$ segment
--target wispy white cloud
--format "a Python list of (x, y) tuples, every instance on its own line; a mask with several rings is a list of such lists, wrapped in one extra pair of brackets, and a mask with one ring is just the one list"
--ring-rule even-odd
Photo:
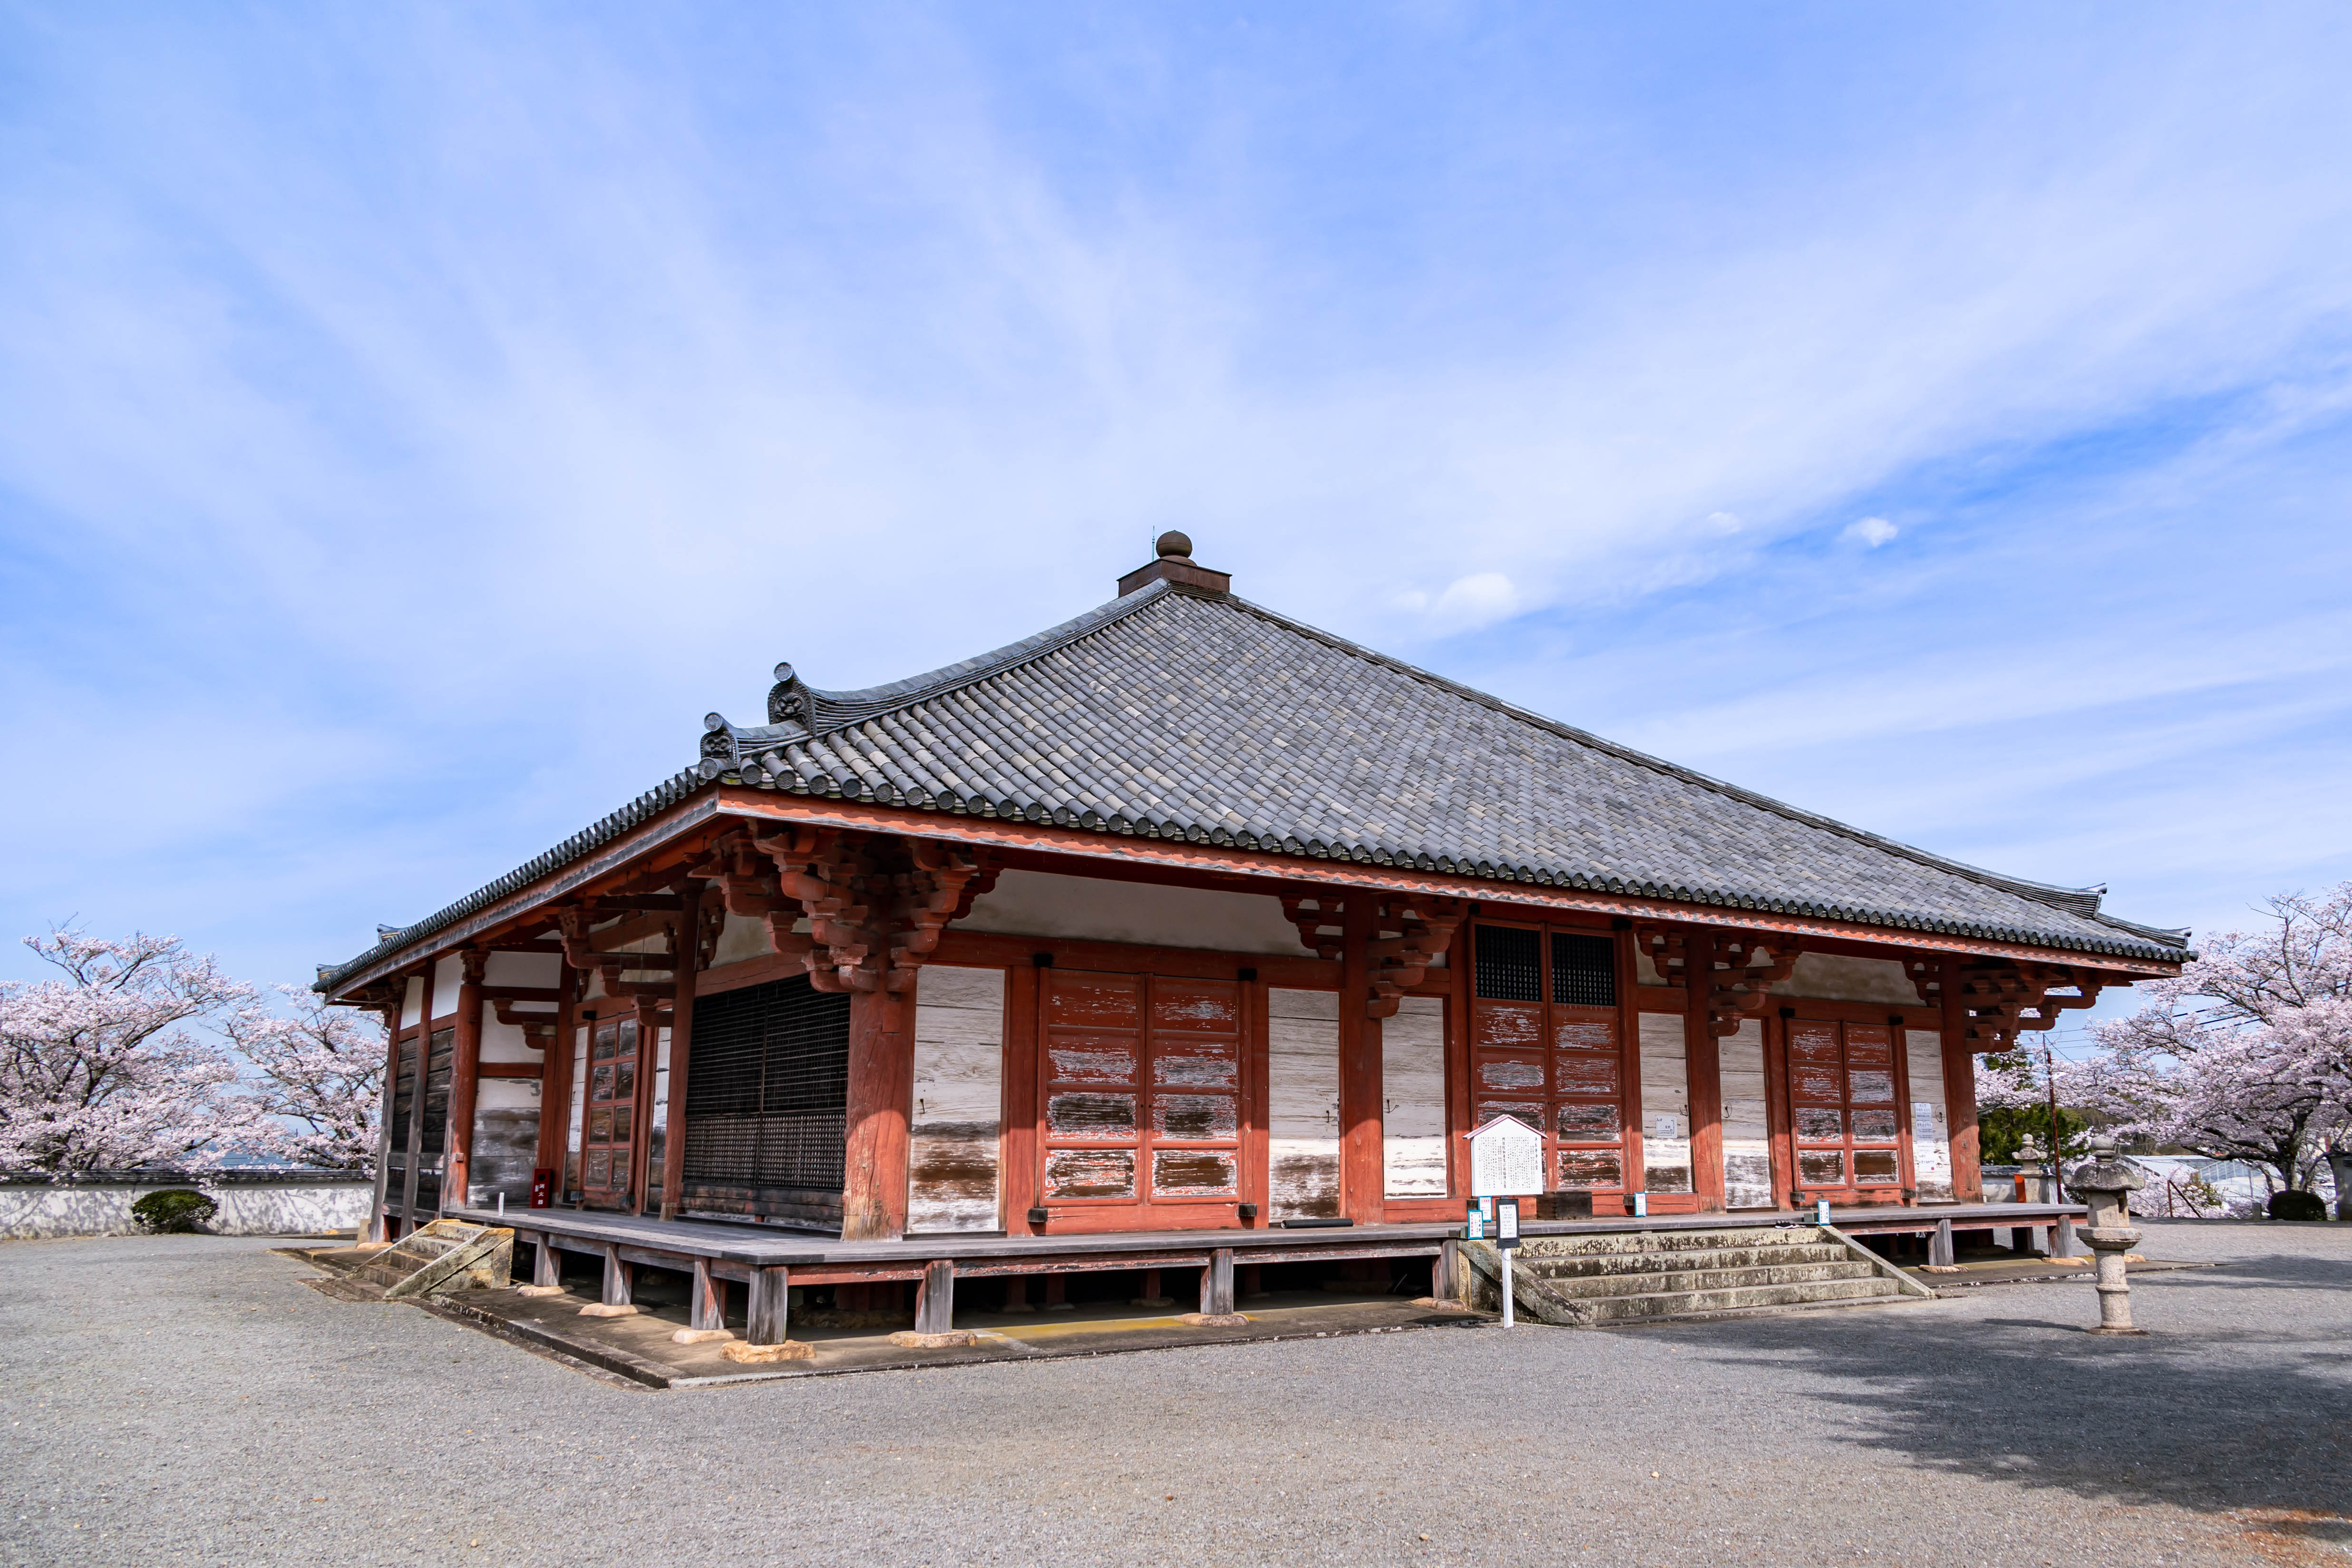
[[(94, 879), (127, 909), (152, 862), (245, 846), (258, 881), (317, 865), (299, 846), (370, 844), (384, 868), (351, 892), (353, 929), (452, 898), (686, 759), (706, 708), (751, 712), (775, 658), (831, 686), (891, 679), (1025, 633), (1097, 601), (1161, 527), (1180, 526), (1254, 598), (1537, 696), (1585, 669), (1645, 744), (1807, 782), (1789, 755), (1948, 731), (1989, 701), (2020, 725), (2128, 702), (2221, 703), (2250, 665), (2315, 670), (2341, 624), (2313, 605), (2280, 616), (2200, 609), (2196, 637), (2169, 635), (2162, 552), (2088, 554), (1986, 490), (2082, 443), (2147, 441), (2064, 508), (2067, 527), (2111, 542), (2183, 496), (2291, 515), (2245, 476), (2344, 420), (2352, 195), (2341, 180), (2343, 37), (2333, 26), (2173, 14), (2163, 27), (1939, 23), (1935, 49), (1894, 36), (1791, 49), (1781, 74), (1727, 69), (1709, 32), (1530, 31), (1501, 49), (1475, 13), (1423, 20), (1333, 63), (1304, 21), (1265, 42), (1135, 18), (1044, 28), (917, 8), (792, 28), (753, 13), (662, 27), (621, 11), (353, 13), (301, 30), (155, 18), (16, 24), (28, 97), (0, 145), (0, 481), (20, 603), (5, 717), (41, 752), (99, 765), (0, 782), (0, 808), (74, 829), (16, 867), (27, 912)], [(2054, 552), (2118, 618), (2047, 647), (2024, 607)], [(1450, 47), (1519, 62), (1444, 92), (1423, 68)], [(1676, 87), (1591, 73), (1610, 53), (1682, 62)], [(1966, 500), (1971, 549), (2011, 563), (2000, 581), (1969, 579), (1950, 510)], [(1901, 796), (1881, 797), (1927, 831), (1958, 822), (1949, 795)], [(1527, 637), (1556, 621), (1581, 641), (1567, 661), (1528, 666)], [(1659, 637), (1644, 607), (1672, 602), (1696, 623)], [(139, 808), (155, 777), (184, 781), (171, 806)], [(1805, 553), (1852, 518), (1838, 565)], [(286, 849), (238, 836), (275, 819)]]
[(1874, 550), (1897, 537), (1899, 529), (1885, 518), (1874, 516), (1859, 520), (1842, 530), (1841, 538)]

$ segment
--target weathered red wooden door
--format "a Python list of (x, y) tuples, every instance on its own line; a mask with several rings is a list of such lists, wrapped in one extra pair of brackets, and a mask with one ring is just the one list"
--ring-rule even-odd
[(1472, 1005), (1474, 1123), (1508, 1113), (1545, 1134), (1552, 1166), (1547, 1186), (1595, 1193), (1596, 1214), (1622, 1213), (1627, 1180), (1624, 1132), (1635, 1086), (1626, 1081), (1612, 938), (1585, 931), (1559, 931), (1482, 922), (1475, 928), (1475, 992)]
[(1045, 972), (1041, 990), (1041, 1096), (1045, 1109), (1040, 1192), (1063, 1220), (1093, 1226), (1216, 1226), (1233, 1224), (1240, 1192), (1243, 1006), (1239, 983), (1053, 969)]
[(1797, 1167), (1796, 1184), (1808, 1200), (1826, 1197), (1834, 1202), (1895, 1202), (1901, 1190), (1898, 1100), (1892, 1030), (1884, 1026), (1801, 1020), (1790, 1022), (1787, 1054), (1791, 1125)]
[(639, 1030), (635, 1018), (603, 1021), (595, 1029), (591, 1046), (583, 1135), (583, 1188), (586, 1205), (603, 1207), (625, 1207), (630, 1205), (634, 1143), (642, 1130), (635, 1126), (639, 1061)]

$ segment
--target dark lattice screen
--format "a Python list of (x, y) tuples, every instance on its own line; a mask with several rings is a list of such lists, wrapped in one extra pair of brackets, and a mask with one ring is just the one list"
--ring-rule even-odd
[(838, 1193), (843, 1188), (850, 997), (816, 992), (803, 977), (698, 998), (696, 1003), (686, 1105), (684, 1173), (688, 1187), (819, 1189)]
[(425, 1062), (425, 1091), (421, 1110), (419, 1173), (417, 1182), (417, 1209), (423, 1213), (438, 1208), (441, 1193), (441, 1166), (446, 1144), (454, 1052), (454, 1030), (446, 1029), (432, 1033)]
[(394, 1077), (391, 1124), (388, 1139), (388, 1147), (395, 1162), (404, 1169), (411, 1123), (417, 1044), (414, 1039), (401, 1043)]
[(1552, 937), (1552, 999), (1555, 1004), (1614, 1007), (1617, 1001), (1614, 940), (1607, 937), (1554, 933)]
[(1475, 957), (1476, 994), (1484, 999), (1540, 1002), (1540, 934), (1534, 931), (1483, 925), (1476, 927)]

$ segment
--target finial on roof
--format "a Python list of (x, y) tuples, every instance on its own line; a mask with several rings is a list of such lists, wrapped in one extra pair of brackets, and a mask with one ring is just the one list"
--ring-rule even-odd
[(1223, 596), (1230, 591), (1231, 574), (1202, 568), (1190, 557), (1193, 543), (1184, 532), (1171, 530), (1162, 533), (1154, 543), (1158, 559), (1121, 577), (1117, 587), (1121, 598), (1155, 582), (1163, 581)]

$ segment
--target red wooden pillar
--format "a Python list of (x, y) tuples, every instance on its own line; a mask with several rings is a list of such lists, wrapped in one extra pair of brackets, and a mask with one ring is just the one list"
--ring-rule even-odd
[(461, 953), (462, 975), (457, 996), (448, 1115), (444, 1142), (446, 1152), (441, 1205), (445, 1209), (467, 1206), (470, 1169), (470, 1147), (474, 1130), (483, 1005), (482, 988), (488, 953), (470, 950)]
[(1257, 1218), (1241, 1221), (1244, 1228), (1255, 1228), (1270, 1223), (1270, 1026), (1266, 984), (1255, 978), (1255, 969), (1243, 969), (1239, 990), (1242, 1016), (1242, 1171), (1238, 1189), (1240, 1202), (1255, 1205)]
[(412, 1075), (411, 1112), (402, 1205), (404, 1222), (409, 1229), (416, 1228), (415, 1210), (422, 1158), (422, 1139), (425, 1118), (425, 1088), (429, 1067), (437, 957), (428, 955), (423, 967), (414, 1071)]
[(1726, 1205), (1718, 1038), (1714, 1032), (1712, 1003), (1717, 933), (1703, 930), (1694, 931), (1687, 943), (1685, 967), (1689, 1006), (1685, 1016), (1693, 1187), (1700, 1212), (1723, 1212)]
[[(1030, 1225), (1028, 1212), (1039, 1205), (1038, 1182), (1040, 1177), (1038, 1022), (1042, 971), (1033, 963), (1011, 968), (1007, 973), (1003, 1076), (1001, 1084), (1002, 1128), (1000, 1163), (1003, 1208), (1002, 1226), (1009, 1236), (1042, 1234), (1042, 1227)], [(1013, 1279), (1010, 1300), (1025, 1301), (1021, 1279)]]
[(399, 1061), (400, 1019), (405, 1005), (406, 976), (394, 976), (392, 983), (396, 988), (394, 1001), (381, 1013), (387, 1031), (387, 1062), (383, 1079), (379, 1113), (379, 1141), (369, 1226), (361, 1240), (390, 1241), (387, 1220), (387, 1189), (394, 1099), (396, 1093)]
[(904, 1236), (907, 1216), (912, 1080), (912, 995), (879, 990), (853, 992), (849, 1028), (843, 1240), (894, 1239)]
[(673, 1220), (679, 1206), (685, 1155), (685, 1110), (698, 973), (700, 955), (701, 904), (705, 894), (701, 884), (689, 884), (682, 890), (682, 903), (676, 943), (677, 964), (672, 1010), (664, 1156), (659, 1218)]
[(558, 994), (554, 1037), (549, 1044), (541, 1065), (540, 1129), (535, 1164), (556, 1172), (551, 1204), (561, 1202), (565, 1186), (573, 1051), (576, 1044), (575, 973), (567, 962), (559, 958), (555, 988)]
[(1374, 894), (1367, 889), (1349, 889), (1346, 895), (1338, 1013), (1341, 1213), (1360, 1225), (1381, 1223), (1383, 1212), (1381, 1030), (1380, 1022), (1369, 1016), (1370, 958), (1368, 950), (1375, 933)]
[(1784, 1006), (1774, 1010), (1764, 1022), (1764, 1058), (1769, 1132), (1776, 1209), (1791, 1210), (1796, 1205), (1790, 1195), (1797, 1186), (1791, 1110), (1788, 1087), (1787, 1047), (1789, 1026), (1795, 1008)]
[(1957, 959), (1948, 956), (1942, 960), (1942, 1054), (1955, 1199), (1965, 1202), (1982, 1202), (1979, 1138), (1974, 1085), (1975, 1057), (1967, 1037), (1968, 1020), (1958, 984)]
[(1456, 928), (1448, 952), (1444, 1059), (1447, 1196), (1465, 1196), (1468, 1187), (1466, 1133), (1474, 1130), (1471, 1072), (1472, 1007), (1475, 973), (1474, 937), (1477, 903), (1465, 903), (1467, 913)]

